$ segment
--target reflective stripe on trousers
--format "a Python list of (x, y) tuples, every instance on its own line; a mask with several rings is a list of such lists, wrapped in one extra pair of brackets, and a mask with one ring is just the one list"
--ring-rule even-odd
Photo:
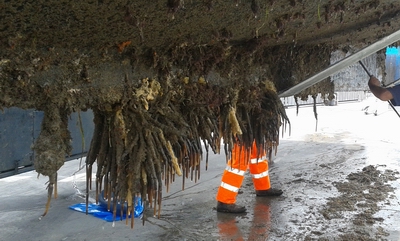
[(255, 190), (266, 190), (270, 188), (270, 181), (268, 173), (268, 162), (265, 156), (265, 153), (262, 153), (262, 157), (257, 159), (257, 149), (255, 143), (253, 143), (253, 147), (249, 150), (246, 151), (244, 148), (239, 146), (235, 144), (232, 151), (232, 157), (224, 171), (220, 185), (217, 194), (217, 200), (224, 203), (231, 204), (235, 203), (237, 194), (242, 184), (244, 177), (244, 175), (248, 168), (249, 168), (252, 178)]

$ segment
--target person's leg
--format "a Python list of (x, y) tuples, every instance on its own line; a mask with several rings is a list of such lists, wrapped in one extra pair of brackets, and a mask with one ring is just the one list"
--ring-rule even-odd
[(246, 150), (237, 145), (235, 145), (232, 151), (232, 156), (231, 160), (227, 163), (227, 167), (224, 171), (221, 182), (216, 197), (218, 203), (217, 207), (217, 211), (221, 212), (225, 212), (236, 213), (245, 212), (246, 208), (236, 205), (236, 198), (240, 187), (241, 187), (244, 177), (244, 175), (247, 169), (247, 164), (245, 160), (247, 160), (250, 158), (250, 154), (249, 150)]
[(271, 188), (269, 173), (268, 161), (264, 151), (261, 151), (258, 155), (257, 151), (257, 147), (254, 142), (251, 153), (251, 157), (249, 165), (250, 173), (251, 173), (254, 186), (257, 196), (278, 196), (282, 194), (282, 190), (278, 189)]

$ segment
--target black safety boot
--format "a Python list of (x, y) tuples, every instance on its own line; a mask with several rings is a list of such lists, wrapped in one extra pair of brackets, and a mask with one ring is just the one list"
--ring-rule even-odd
[(217, 212), (234, 213), (242, 213), (246, 212), (246, 208), (243, 206), (239, 206), (235, 204), (226, 204), (218, 201), (216, 211), (217, 209)]
[(264, 197), (269, 196), (278, 196), (282, 195), (283, 191), (279, 189), (269, 188), (271, 189), (265, 190), (256, 190), (256, 196)]

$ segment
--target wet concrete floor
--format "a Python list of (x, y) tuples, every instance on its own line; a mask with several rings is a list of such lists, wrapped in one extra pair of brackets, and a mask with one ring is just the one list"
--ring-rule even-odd
[[(78, 171), (81, 159), (67, 162), (59, 171), (58, 199), (53, 199), (49, 213), (40, 220), (46, 201), (47, 194), (46, 187), (47, 178), (43, 177), (37, 178), (36, 172), (29, 172), (6, 178), (0, 180), (0, 240), (146, 240), (400, 240), (400, 195), (398, 179), (400, 148), (400, 118), (386, 104), (371, 97), (361, 102), (341, 103), (336, 106), (318, 106), (318, 123), (313, 116), (312, 107), (300, 107), (298, 116), (294, 107), (288, 107), (287, 112), (292, 123), (290, 136), (288, 130), (284, 133), (276, 156), (274, 156), (270, 168), (272, 186), (284, 190), (282, 197), (270, 198), (256, 197), (248, 172), (241, 190), (244, 192), (238, 196), (238, 204), (247, 206), (247, 213), (242, 215), (222, 214), (215, 211), (215, 196), (225, 164), (225, 156), (209, 153), (209, 170), (202, 168), (200, 181), (195, 182), (185, 181), (185, 190), (181, 190), (182, 179), (178, 176), (168, 192), (163, 195), (161, 218), (154, 217), (151, 210), (147, 210), (144, 226), (141, 219), (136, 218), (133, 230), (125, 225), (125, 221), (108, 222), (67, 208), (76, 203), (84, 202), (85, 182), (84, 170)], [(368, 186), (362, 185), (354, 186), (354, 192), (339, 191), (340, 187), (354, 180), (356, 175), (365, 173), (369, 165), (375, 171), (363, 176), (370, 180)], [(377, 110), (377, 115), (366, 114), (363, 109), (367, 106)], [(379, 195), (372, 191), (376, 185), (381, 199), (365, 197)], [(360, 216), (361, 212), (370, 216), (365, 222)], [(352, 195), (361, 190), (361, 196)]]

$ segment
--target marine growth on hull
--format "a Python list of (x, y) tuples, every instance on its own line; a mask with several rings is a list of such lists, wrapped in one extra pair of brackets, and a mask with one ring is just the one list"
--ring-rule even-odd
[[(234, 143), (250, 149), (254, 141), (260, 150), (270, 153), (275, 152), (279, 142), (280, 130), (290, 123), (272, 81), (254, 81), (254, 83), (240, 86), (226, 86), (210, 83), (202, 77), (194, 79), (187, 77), (175, 78), (167, 77), (161, 80), (145, 78), (137, 82), (125, 78), (121, 99), (115, 103), (100, 105), (93, 109), (95, 129), (86, 160), (87, 180), (87, 189), (96, 189), (96, 201), (101, 191), (116, 216), (118, 203), (127, 203), (127, 215), (133, 213), (135, 197), (140, 195), (146, 207), (154, 208), (154, 215), (160, 216), (163, 186), (168, 190), (176, 175), (183, 176), (182, 189), (185, 185), (185, 179), (197, 181), (200, 177), (201, 163), (205, 158), (205, 169), (209, 166), (207, 155), (208, 151), (219, 153), (224, 152), (228, 161)], [(47, 213), (56, 180), (56, 172), (63, 164), (51, 155), (51, 151), (68, 154), (69, 147), (68, 142), (70, 137), (63, 120), (66, 116), (63, 111), (56, 108), (45, 111), (45, 119), (43, 123), (41, 136), (50, 136), (49, 142), (41, 142), (42, 137), (34, 144), (37, 152), (35, 163), (36, 170), (43, 175), (49, 176), (48, 201), (44, 215)], [(92, 167), (97, 164), (95, 187), (92, 187)], [(51, 121), (45, 120), (52, 117)]]

